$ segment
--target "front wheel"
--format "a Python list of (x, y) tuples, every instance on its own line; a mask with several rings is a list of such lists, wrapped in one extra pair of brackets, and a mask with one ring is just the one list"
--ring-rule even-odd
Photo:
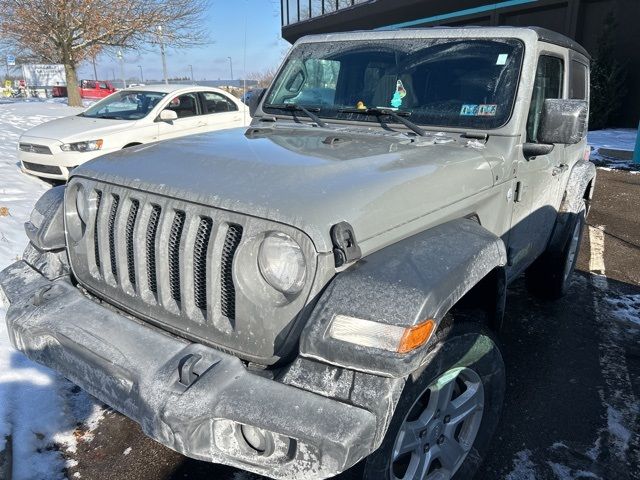
[(435, 355), (422, 371), (409, 378), (398, 404), (389, 428), (380, 448), (365, 460), (363, 479), (370, 480), (442, 480), (471, 478), (480, 464), (499, 418), (505, 389), (504, 363), (498, 348), (491, 335), (479, 324), (465, 323), (458, 325), (454, 324), (447, 333), (442, 332), (433, 348)]

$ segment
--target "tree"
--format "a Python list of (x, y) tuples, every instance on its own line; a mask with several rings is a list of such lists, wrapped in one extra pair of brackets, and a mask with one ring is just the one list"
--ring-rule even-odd
[(274, 67), (269, 67), (261, 71), (247, 74), (247, 78), (252, 80), (256, 80), (258, 82), (256, 86), (260, 88), (266, 88), (270, 86), (273, 79), (278, 69)]
[[(63, 64), (65, 68), (69, 106), (81, 106), (81, 101), (77, 87), (77, 66), (106, 49), (114, 48), (131, 49), (144, 49), (161, 41), (167, 46), (178, 47), (205, 43), (207, 39), (206, 31), (202, 27), (202, 16), (208, 5), (208, 0), (0, 0), (0, 39), (5, 45), (12, 44), (21, 57), (34, 58), (47, 62)], [(157, 28), (161, 26), (161, 39)]]
[(604, 21), (602, 31), (598, 38), (596, 51), (592, 60), (591, 73), (591, 87), (589, 129), (594, 130), (601, 129), (609, 125), (609, 120), (619, 109), (626, 94), (625, 85), (626, 72), (624, 67), (615, 58), (616, 50), (614, 36), (617, 26), (613, 12), (609, 12)]

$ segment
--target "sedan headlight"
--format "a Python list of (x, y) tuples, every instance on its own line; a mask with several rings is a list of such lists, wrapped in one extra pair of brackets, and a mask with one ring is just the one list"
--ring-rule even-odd
[(283, 233), (274, 232), (267, 235), (261, 244), (258, 255), (258, 264), (260, 272), (267, 283), (280, 292), (287, 294), (296, 294), (300, 292), (304, 286), (306, 273), (306, 264), (303, 252), (299, 244), (289, 236)]
[(103, 144), (102, 138), (97, 140), (86, 141), (64, 144), (60, 147), (62, 151), (68, 152), (71, 151), (82, 152), (86, 152), (100, 150)]

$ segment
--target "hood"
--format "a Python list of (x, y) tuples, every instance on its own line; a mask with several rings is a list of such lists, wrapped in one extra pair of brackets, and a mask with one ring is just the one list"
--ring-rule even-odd
[(75, 141), (92, 140), (100, 138), (105, 135), (131, 128), (135, 122), (130, 120), (118, 120), (91, 118), (74, 115), (57, 119), (41, 124), (26, 131), (23, 136), (49, 139), (62, 141), (64, 143)]
[(405, 226), (428, 214), (492, 186), (493, 176), (485, 149), (465, 147), (467, 140), (439, 137), (444, 143), (434, 143), (435, 138), (412, 142), (406, 136), (356, 133), (344, 130), (329, 130), (311, 127), (289, 128), (278, 127), (257, 135), (245, 135), (245, 128), (184, 137), (166, 142), (144, 145), (100, 157), (78, 167), (72, 175), (105, 181), (280, 222), (299, 228), (309, 235), (320, 253), (333, 250), (329, 233), (332, 225), (344, 221), (351, 223), (364, 254), (381, 246), (373, 239), (399, 226)]

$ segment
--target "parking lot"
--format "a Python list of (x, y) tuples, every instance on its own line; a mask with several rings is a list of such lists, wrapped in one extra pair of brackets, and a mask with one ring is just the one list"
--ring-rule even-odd
[[(489, 454), (477, 478), (514, 480), (599, 478), (624, 480), (640, 478), (640, 347), (637, 340), (640, 333), (640, 217), (637, 209), (640, 196), (640, 174), (599, 169), (596, 189), (583, 240), (577, 274), (569, 295), (554, 303), (540, 301), (529, 296), (521, 279), (511, 287), (501, 340), (506, 364), (508, 385), (503, 416)], [(83, 479), (181, 479), (258, 480), (262, 477), (229, 468), (188, 459), (146, 438), (136, 424), (111, 410), (92, 434), (92, 440), (79, 443), (77, 453), (70, 457), (79, 463), (67, 471), (70, 478), (78, 472)], [(347, 479), (351, 475), (343, 474), (338, 478)]]

